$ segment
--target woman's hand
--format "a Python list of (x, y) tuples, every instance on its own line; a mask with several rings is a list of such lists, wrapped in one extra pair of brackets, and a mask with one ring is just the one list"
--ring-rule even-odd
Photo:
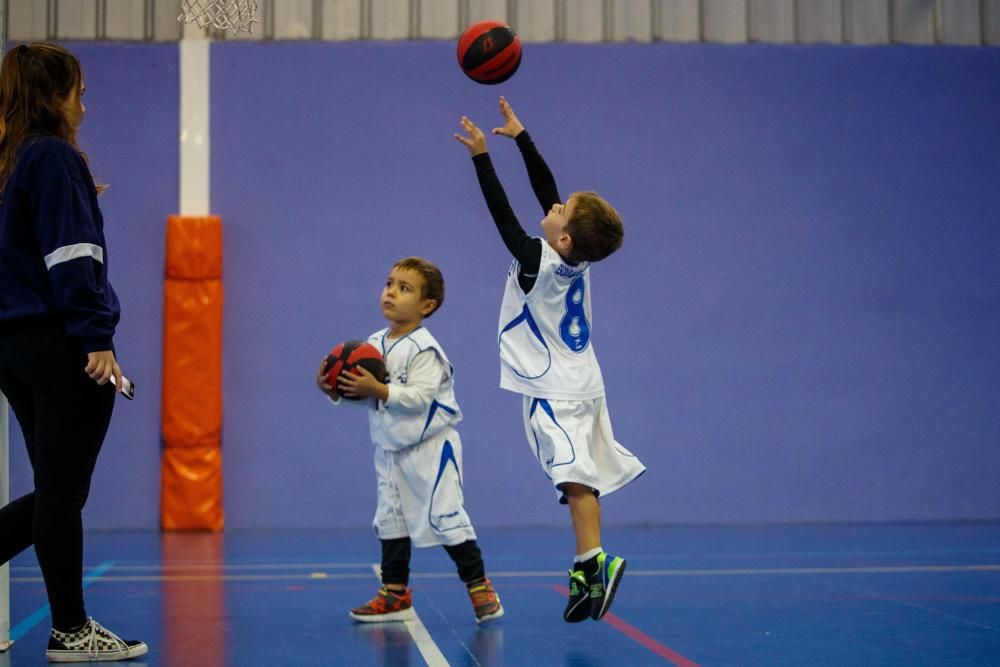
[(121, 393), (123, 386), (122, 379), (123, 375), (112, 350), (88, 352), (88, 362), (85, 368), (85, 372), (99, 385), (103, 385), (107, 383), (110, 378), (114, 376), (116, 392)]

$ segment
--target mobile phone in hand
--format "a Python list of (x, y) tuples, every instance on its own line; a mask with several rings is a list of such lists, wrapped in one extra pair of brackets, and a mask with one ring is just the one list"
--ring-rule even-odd
[[(123, 375), (122, 378), (122, 389), (121, 393), (127, 400), (134, 400), (135, 384)], [(111, 375), (111, 384), (116, 385), (115, 377)]]

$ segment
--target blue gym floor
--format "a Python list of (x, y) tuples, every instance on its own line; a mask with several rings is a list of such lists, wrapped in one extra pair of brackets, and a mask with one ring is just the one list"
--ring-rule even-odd
[[(482, 529), (479, 535), (489, 573), (501, 595), (507, 616), (489, 625), (477, 628), (467, 596), (442, 549), (414, 550), (412, 587), (420, 624), (359, 625), (348, 619), (347, 610), (368, 599), (376, 589), (377, 543), (369, 531), (231, 531), (222, 535), (137, 532), (93, 532), (86, 534), (86, 595), (89, 613), (121, 636), (146, 640), (151, 651), (132, 665), (208, 666), (219, 665), (577, 665), (1000, 665), (1000, 523), (719, 527), (605, 528), (605, 547), (629, 558), (629, 568), (606, 620), (570, 625), (560, 620), (572, 543), (568, 526), (549, 529)], [(14, 646), (0, 657), (0, 666), (42, 665), (49, 624), (44, 588), (31, 550), (11, 562), (11, 621)]]

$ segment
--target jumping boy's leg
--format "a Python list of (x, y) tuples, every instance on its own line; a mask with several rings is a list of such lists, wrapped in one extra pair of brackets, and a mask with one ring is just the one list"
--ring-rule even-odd
[(590, 555), (593, 551), (600, 552), (600, 507), (596, 497), (590, 488), (580, 484), (568, 483), (561, 487), (569, 506), (576, 539), (576, 554), (573, 565), (569, 572), (569, 597), (564, 613), (564, 621), (572, 623), (583, 621), (591, 616), (590, 587), (581, 560), (582, 555)]
[(569, 504), (576, 538), (577, 552), (570, 575), (570, 594), (564, 617), (567, 622), (579, 622), (588, 617), (599, 621), (609, 609), (626, 566), (624, 558), (611, 556), (602, 550), (600, 534), (600, 504), (593, 490), (586, 486), (574, 483), (565, 483), (561, 488)]
[(560, 487), (567, 499), (570, 509), (572, 521), (576, 537), (576, 551), (577, 555), (583, 554), (596, 548), (600, 549), (600, 505), (592, 489), (581, 484), (567, 483)]
[(466, 584), (468, 593), (475, 613), (477, 623), (481, 624), (501, 617), (505, 614), (499, 597), (492, 583), (485, 575), (485, 565), (479, 548), (475, 540), (468, 540), (460, 544), (451, 546), (445, 545), (445, 549), (456, 565), (460, 579)]
[(365, 604), (351, 611), (350, 615), (355, 621), (372, 623), (404, 621), (413, 618), (412, 601), (412, 592), (406, 588), (408, 582), (411, 551), (411, 542), (409, 537), (381, 540), (382, 555), (381, 570), (382, 586), (374, 597)]

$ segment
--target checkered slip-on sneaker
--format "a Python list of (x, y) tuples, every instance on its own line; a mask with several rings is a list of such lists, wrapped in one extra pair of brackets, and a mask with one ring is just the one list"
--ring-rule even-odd
[(52, 628), (46, 654), (47, 659), (52, 662), (89, 662), (126, 660), (144, 655), (148, 652), (148, 647), (144, 642), (132, 640), (123, 640), (102, 626), (93, 619), (89, 618), (82, 629), (73, 633), (65, 633)]
[(597, 558), (598, 570), (588, 577), (590, 588), (591, 609), (590, 613), (592, 620), (600, 620), (606, 614), (612, 603), (618, 586), (626, 568), (626, 560), (620, 557), (612, 556), (603, 551)]
[(367, 623), (396, 622), (409, 620), (415, 617), (415, 613), (412, 608), (412, 591), (408, 589), (403, 592), (392, 591), (382, 586), (378, 591), (375, 597), (362, 606), (351, 610), (350, 617), (357, 621)]
[(504, 610), (501, 604), (500, 599), (491, 581), (487, 577), (471, 583), (466, 587), (475, 613), (477, 624), (482, 624), (499, 618), (504, 615)]
[(569, 570), (569, 595), (566, 607), (564, 611), (564, 621), (571, 623), (576, 623), (587, 619), (591, 616), (590, 589), (585, 573), (580, 570)]

